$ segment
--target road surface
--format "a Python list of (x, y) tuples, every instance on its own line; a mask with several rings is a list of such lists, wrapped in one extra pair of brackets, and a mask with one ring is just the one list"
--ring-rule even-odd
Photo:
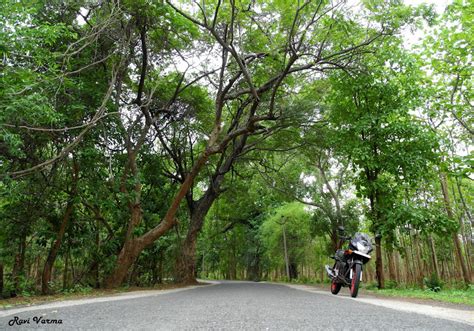
[[(350, 330), (474, 330), (474, 311), (464, 311), (444, 310), (444, 315), (430, 310), (429, 306), (422, 305), (397, 303), (393, 301), (377, 299), (378, 304), (364, 298), (363, 289), (360, 298), (354, 299), (347, 297), (347, 289), (343, 288), (340, 295), (335, 296), (302, 286), (289, 286), (266, 283), (240, 282), (219, 282), (211, 285), (163, 291), (150, 291), (136, 292), (118, 296), (58, 302), (30, 307), (0, 310), (0, 330), (11, 330), (39, 329), (48, 330)], [(46, 320), (56, 324), (43, 324)]]

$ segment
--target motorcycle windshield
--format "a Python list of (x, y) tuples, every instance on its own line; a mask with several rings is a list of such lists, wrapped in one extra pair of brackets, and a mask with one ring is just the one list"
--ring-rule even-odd
[(364, 233), (356, 233), (353, 237), (350, 244), (351, 244), (352, 248), (366, 254), (370, 253), (373, 249), (370, 239), (368, 235)]

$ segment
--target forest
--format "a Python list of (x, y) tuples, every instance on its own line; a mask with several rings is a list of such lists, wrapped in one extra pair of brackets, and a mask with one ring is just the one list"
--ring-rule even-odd
[(198, 279), (217, 279), (329, 283), (324, 267), (339, 244), (338, 227), (343, 225), (348, 233), (363, 232), (376, 239), (372, 261), (366, 265), (364, 283), (377, 288), (417, 287), (438, 290), (443, 287), (472, 288), (474, 256), (473, 218), (474, 192), (474, 103), (473, 99), (474, 7), (472, 0), (454, 0), (438, 12), (433, 4), (410, 5), (400, 0), (259, 0), (212, 0), (204, 1), (134, 0), (8, 1), (0, 2), (0, 295), (4, 298), (19, 295), (46, 294), (97, 288), (146, 287), (164, 283), (194, 284)]

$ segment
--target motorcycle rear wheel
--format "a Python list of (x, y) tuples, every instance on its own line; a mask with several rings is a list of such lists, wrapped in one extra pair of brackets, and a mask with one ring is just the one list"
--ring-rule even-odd
[(362, 270), (362, 266), (359, 264), (354, 264), (352, 268), (352, 273), (353, 271), (350, 289), (351, 297), (355, 298), (358, 294), (358, 292), (360, 280)]
[(342, 285), (341, 284), (336, 282), (333, 280), (332, 279), (331, 286), (331, 293), (335, 295), (337, 295), (338, 294), (340, 290)]

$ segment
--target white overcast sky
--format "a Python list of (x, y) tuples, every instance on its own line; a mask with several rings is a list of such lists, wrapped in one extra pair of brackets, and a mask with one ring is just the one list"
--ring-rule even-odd
[(453, 1), (450, 0), (407, 0), (403, 1), (407, 4), (414, 5), (419, 5), (425, 3), (430, 4), (434, 4), (438, 13), (442, 12), (447, 5)]
[[(439, 14), (443, 13), (445, 9), (453, 0), (404, 0), (404, 3), (408, 5), (412, 5), (416, 6), (422, 4), (430, 4), (434, 5), (435, 11)], [(405, 41), (405, 45), (408, 46), (416, 44), (424, 35), (424, 31), (418, 30), (414, 33), (408, 30), (407, 30), (403, 37), (404, 37)]]

